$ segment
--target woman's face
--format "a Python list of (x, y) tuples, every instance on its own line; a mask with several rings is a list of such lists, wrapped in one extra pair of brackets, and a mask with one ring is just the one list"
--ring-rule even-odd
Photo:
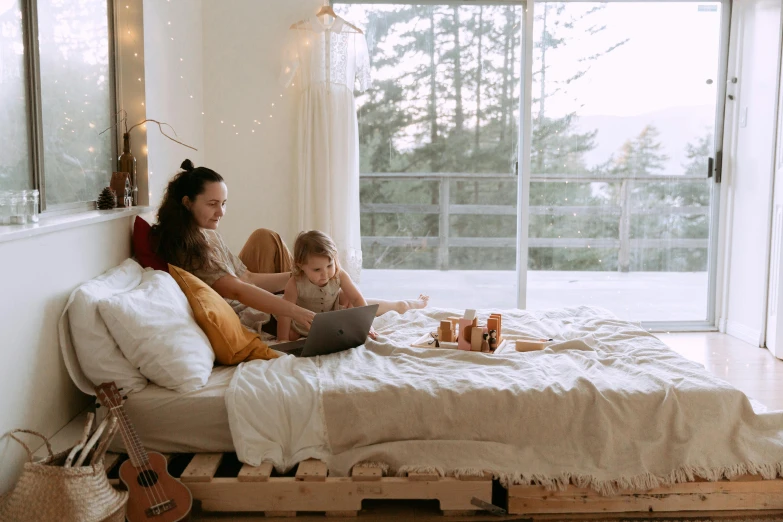
[(225, 215), (227, 198), (227, 185), (223, 182), (207, 182), (204, 187), (205, 191), (195, 197), (195, 201), (191, 201), (186, 195), (183, 199), (183, 203), (190, 211), (194, 219), (199, 227), (213, 230), (218, 228), (220, 219)]

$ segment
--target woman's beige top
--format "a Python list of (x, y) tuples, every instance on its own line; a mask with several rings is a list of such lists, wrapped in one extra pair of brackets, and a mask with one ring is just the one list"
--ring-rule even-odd
[[(235, 255), (228, 248), (216, 230), (202, 229), (211, 249), (213, 260), (212, 267), (206, 268), (201, 267), (197, 268), (185, 266), (180, 267), (190, 272), (207, 284), (212, 287), (216, 281), (228, 274), (240, 278), (247, 270), (245, 264)], [(256, 310), (243, 304), (236, 300), (226, 299), (228, 303), (237, 314), (242, 324), (252, 330), (262, 334), (261, 327), (270, 321), (271, 316), (267, 313)]]
[[(339, 295), (341, 287), (340, 277), (337, 275), (328, 281), (326, 285), (322, 287), (315, 285), (304, 275), (299, 277), (295, 277), (297, 289), (297, 300), (296, 304), (301, 307), (317, 313), (330, 311), (339, 309)], [(295, 331), (301, 335), (307, 335), (307, 330), (301, 325), (292, 320), (292, 326)]]

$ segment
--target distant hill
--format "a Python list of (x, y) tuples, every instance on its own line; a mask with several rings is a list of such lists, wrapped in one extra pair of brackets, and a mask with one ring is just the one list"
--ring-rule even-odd
[(606, 161), (612, 154), (616, 155), (626, 141), (637, 136), (647, 124), (654, 124), (659, 131), (664, 153), (670, 157), (664, 174), (678, 174), (682, 172), (682, 164), (686, 161), (685, 152), (685, 144), (693, 142), (713, 128), (715, 115), (713, 106), (692, 106), (690, 107), (678, 107), (645, 114), (625, 117), (619, 116), (586, 116), (578, 118), (577, 127), (580, 132), (599, 130), (596, 139), (597, 147), (585, 155), (588, 165), (593, 166)]

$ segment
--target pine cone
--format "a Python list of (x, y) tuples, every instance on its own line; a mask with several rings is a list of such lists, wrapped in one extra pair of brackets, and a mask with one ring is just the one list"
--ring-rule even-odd
[(110, 187), (106, 187), (100, 194), (97, 201), (97, 206), (99, 210), (113, 209), (117, 206), (117, 198), (115, 193)]

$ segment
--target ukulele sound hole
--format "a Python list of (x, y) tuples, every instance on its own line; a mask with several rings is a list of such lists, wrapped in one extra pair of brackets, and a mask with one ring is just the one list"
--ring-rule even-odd
[(155, 471), (151, 470), (143, 470), (137, 477), (137, 481), (140, 486), (145, 487), (150, 487), (155, 485), (158, 481), (158, 475)]

